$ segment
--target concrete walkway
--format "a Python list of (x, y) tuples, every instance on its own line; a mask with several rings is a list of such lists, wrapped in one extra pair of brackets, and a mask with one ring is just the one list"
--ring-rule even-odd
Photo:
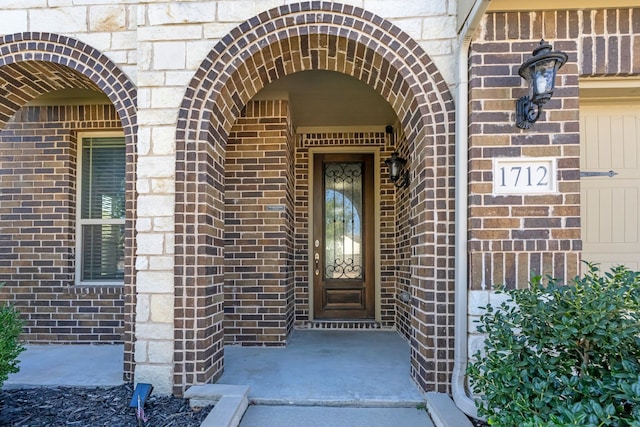
[(26, 350), (18, 356), (20, 372), (10, 375), (2, 387), (6, 389), (15, 388), (67, 386), (104, 387), (115, 386), (123, 384), (123, 365), (124, 345), (25, 345)]

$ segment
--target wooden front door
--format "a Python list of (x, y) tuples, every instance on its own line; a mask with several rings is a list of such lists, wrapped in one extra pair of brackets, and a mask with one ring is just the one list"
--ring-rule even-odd
[(322, 154), (314, 154), (313, 203), (312, 270), (315, 319), (373, 319), (375, 314), (375, 275), (374, 208), (373, 203), (374, 181), (374, 155), (369, 153), (346, 154)]

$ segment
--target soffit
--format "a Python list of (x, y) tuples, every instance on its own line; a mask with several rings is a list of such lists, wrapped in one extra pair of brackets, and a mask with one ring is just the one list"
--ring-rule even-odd
[(394, 124), (397, 120), (395, 112), (384, 98), (368, 85), (350, 76), (333, 71), (312, 70), (291, 74), (269, 84), (258, 93), (254, 99), (288, 99), (293, 121), (296, 127), (357, 126), (383, 126), (389, 124)]
[(539, 0), (534, 3), (525, 2), (510, 0), (491, 0), (488, 7), (488, 12), (503, 11), (529, 11), (552, 10), (573, 10), (596, 9), (606, 9), (623, 8), (638, 7), (638, 0), (546, 0)]

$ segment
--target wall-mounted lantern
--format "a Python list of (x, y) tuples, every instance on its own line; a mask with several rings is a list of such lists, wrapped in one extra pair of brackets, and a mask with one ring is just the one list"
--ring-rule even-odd
[(397, 152), (393, 152), (390, 158), (384, 161), (389, 169), (389, 177), (396, 187), (401, 188), (399, 187), (408, 188), (410, 181), (409, 176), (409, 172), (403, 168), (407, 164), (407, 160), (399, 156)]
[(533, 56), (528, 60), (522, 64), (518, 71), (520, 76), (526, 80), (529, 87), (529, 95), (519, 98), (516, 103), (516, 126), (523, 129), (529, 129), (537, 121), (541, 114), (543, 105), (552, 98), (557, 70), (567, 61), (568, 57), (565, 53), (558, 51), (552, 51), (551, 45), (542, 39), (540, 44), (533, 52)]

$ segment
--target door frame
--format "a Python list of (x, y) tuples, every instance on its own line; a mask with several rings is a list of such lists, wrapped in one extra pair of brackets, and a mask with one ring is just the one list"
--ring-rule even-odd
[[(357, 154), (364, 153), (374, 155), (374, 168), (380, 165), (380, 147), (368, 146), (332, 146), (330, 147), (310, 147), (308, 150), (309, 165), (308, 163), (308, 191), (309, 195), (308, 212), (309, 223), (308, 234), (308, 281), (309, 321), (314, 321), (314, 286), (312, 274), (314, 269), (312, 252), (314, 239), (313, 233), (314, 227), (314, 195), (313, 191), (314, 187), (313, 177), (314, 165), (314, 158), (315, 154)], [(376, 322), (381, 322), (381, 285), (380, 280), (381, 274), (380, 261), (380, 173), (374, 169), (373, 173), (374, 177), (374, 220), (374, 267), (374, 318)]]

